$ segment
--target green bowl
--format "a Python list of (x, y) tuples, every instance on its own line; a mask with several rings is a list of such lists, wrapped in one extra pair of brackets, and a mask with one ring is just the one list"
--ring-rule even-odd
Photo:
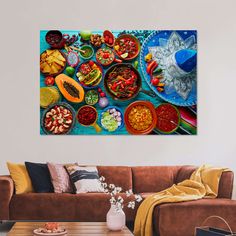
[(90, 50), (90, 52), (89, 56), (87, 56), (83, 55), (80, 51), (79, 54), (79, 55), (82, 59), (87, 60), (92, 58), (94, 54), (94, 50), (92, 46), (88, 45), (85, 45), (83, 46), (79, 49), (84, 50)]

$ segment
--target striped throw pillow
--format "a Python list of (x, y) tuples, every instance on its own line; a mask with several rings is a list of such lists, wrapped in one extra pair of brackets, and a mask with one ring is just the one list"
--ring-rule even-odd
[(96, 167), (80, 166), (76, 164), (73, 164), (69, 165), (65, 165), (66, 168), (68, 172), (76, 194), (80, 193), (95, 192), (104, 192), (104, 190), (102, 186), (100, 180), (99, 182), (99, 177), (98, 172)]

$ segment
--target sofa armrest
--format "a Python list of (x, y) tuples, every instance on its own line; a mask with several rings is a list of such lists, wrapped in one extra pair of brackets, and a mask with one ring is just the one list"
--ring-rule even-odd
[(9, 220), (9, 208), (10, 202), (14, 192), (14, 185), (13, 181), (10, 176), (0, 176), (0, 220)]
[(220, 180), (218, 192), (218, 197), (216, 198), (224, 198), (231, 199), (232, 197), (233, 187), (234, 177), (234, 173), (231, 171), (226, 171), (228, 172), (223, 172)]

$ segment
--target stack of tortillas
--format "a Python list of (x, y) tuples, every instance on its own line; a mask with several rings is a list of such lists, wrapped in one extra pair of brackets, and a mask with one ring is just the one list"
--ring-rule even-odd
[(55, 87), (43, 87), (41, 88), (40, 89), (40, 105), (42, 108), (46, 108), (51, 105), (59, 101), (60, 97), (60, 94), (57, 88)]

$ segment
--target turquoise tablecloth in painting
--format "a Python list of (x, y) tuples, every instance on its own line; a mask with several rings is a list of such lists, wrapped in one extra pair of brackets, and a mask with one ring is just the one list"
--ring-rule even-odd
[[(125, 124), (120, 130), (113, 132), (108, 132), (103, 129), (101, 133), (96, 133), (95, 129), (92, 126), (88, 127), (81, 126), (77, 121), (73, 129), (70, 134), (73, 135), (118, 135), (127, 135), (128, 133), (126, 129)], [(107, 95), (108, 100), (110, 105), (118, 106), (121, 110), (123, 114), (127, 106), (134, 101), (139, 100), (151, 101), (154, 105), (156, 107), (164, 101), (158, 96), (154, 98), (149, 96), (142, 93), (139, 93), (135, 100), (127, 102), (117, 102)], [(152, 35), (154, 31), (149, 31), (145, 30), (145, 31), (138, 30), (136, 31), (112, 31), (115, 37), (123, 33), (130, 33), (136, 36), (139, 40), (142, 46), (146, 39)], [(151, 90), (150, 85), (145, 77), (145, 71), (141, 68), (144, 58), (140, 58), (141, 53), (140, 53), (138, 57), (131, 62), (132, 64), (136, 61), (138, 61), (138, 70), (142, 78), (142, 88), (146, 90)], [(45, 36), (48, 31), (42, 30), (44, 31), (40, 31), (40, 54), (44, 51), (50, 47), (45, 40)], [(184, 41), (185, 39), (189, 38), (189, 34), (196, 36), (196, 31), (184, 31), (188, 33), (185, 33), (182, 31), (176, 31), (179, 32)], [(62, 97), (62, 101), (66, 102), (72, 106), (77, 112), (79, 110), (77, 109), (86, 103), (84, 102), (78, 104), (74, 104), (67, 101)], [(180, 127), (175, 134), (190, 134), (192, 133)], [(44, 75), (40, 72), (40, 87), (45, 87), (45, 79)], [(60, 31), (64, 33), (71, 35), (78, 35), (79, 31)], [(98, 116), (99, 118), (103, 109), (97, 104), (93, 106), (98, 110)], [(189, 108), (196, 114), (196, 106), (193, 109), (192, 105), (196, 105), (196, 104), (196, 101), (189, 104)], [(164, 31), (166, 32), (165, 36), (167, 40), (172, 31)], [(42, 122), (42, 116), (44, 109), (40, 108), (40, 117), (41, 117), (40, 121)], [(91, 31), (95, 34), (101, 34), (102, 36), (103, 31)], [(104, 92), (105, 90), (102, 81), (99, 85)], [(41, 126), (43, 124), (40, 124), (40, 134), (45, 134)], [(77, 43), (82, 44), (85, 42), (80, 41), (80, 36)], [(77, 81), (76, 74), (72, 77)], [(151, 134), (161, 134), (156, 131)], [(84, 60), (80, 58), (80, 62), (81, 64)], [(103, 68), (105, 73), (108, 68)], [(91, 59), (96, 61), (95, 56)], [(193, 94), (196, 96), (196, 89)], [(141, 52), (146, 50), (142, 49), (141, 48)], [(177, 104), (173, 103), (175, 105), (179, 105)]]

